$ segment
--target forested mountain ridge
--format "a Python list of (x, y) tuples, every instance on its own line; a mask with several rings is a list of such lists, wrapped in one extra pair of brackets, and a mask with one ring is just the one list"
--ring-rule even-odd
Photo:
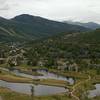
[(17, 16), (16, 17), (11, 19), (7, 19), (0, 17), (0, 41), (22, 41), (33, 40), (41, 38), (50, 36), (61, 33), (70, 32), (79, 32), (86, 31), (90, 30), (90, 29), (82, 27), (77, 25), (73, 25), (60, 22), (49, 20), (41, 17), (33, 16), (25, 14)]
[(94, 29), (92, 30), (100, 28), (100, 24), (94, 22), (90, 22), (84, 23), (80, 22), (68, 21), (63, 21), (66, 23), (74, 25), (79, 25), (87, 28)]

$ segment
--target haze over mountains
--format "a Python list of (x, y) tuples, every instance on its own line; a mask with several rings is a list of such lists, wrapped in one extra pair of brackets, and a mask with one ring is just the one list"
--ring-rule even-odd
[(78, 25), (82, 26), (86, 28), (89, 28), (94, 30), (95, 29), (100, 28), (100, 24), (98, 24), (94, 22), (90, 22), (84, 23), (71, 21), (63, 21), (66, 23), (74, 25)]
[(7, 19), (0, 17), (0, 41), (20, 41), (33, 40), (46, 37), (61, 33), (76, 32), (81, 32), (91, 30), (88, 28), (86, 28), (82, 26), (77, 25), (73, 25), (61, 22), (54, 21), (46, 19), (41, 17), (28, 15), (26, 14), (22, 14), (24, 15), (20, 15), (8, 20), (9, 19)]

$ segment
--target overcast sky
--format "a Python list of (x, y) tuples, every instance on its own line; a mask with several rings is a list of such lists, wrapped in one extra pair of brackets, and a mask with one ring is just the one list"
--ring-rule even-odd
[(6, 18), (11, 18), (17, 15), (23, 14), (26, 13), (24, 14), (29, 14), (37, 16), (41, 16), (47, 18), (55, 20), (69, 20), (80, 21), (85, 22), (92, 21), (100, 23), (100, 0), (0, 0), (0, 16), (2, 16)]

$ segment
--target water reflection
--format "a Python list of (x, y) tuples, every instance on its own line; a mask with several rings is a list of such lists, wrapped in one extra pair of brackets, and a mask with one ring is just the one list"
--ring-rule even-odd
[(92, 98), (90, 97), (100, 96), (100, 84), (97, 84), (95, 85), (96, 89), (92, 90), (89, 91), (89, 97)]
[(22, 83), (12, 83), (0, 80), (0, 87), (3, 87), (11, 89), (11, 90), (19, 93), (28, 94), (32, 96), (32, 97), (37, 96), (50, 95), (62, 93), (67, 91), (69, 90), (62, 87), (49, 86), (45, 85), (37, 85)]
[(35, 86), (31, 85), (31, 97), (35, 96), (34, 95), (34, 87)]
[[(63, 80), (69, 82), (70, 85), (73, 85), (75, 83), (75, 79), (71, 77), (67, 77), (60, 75), (58, 75), (54, 73), (49, 72), (46, 70), (42, 70), (44, 69), (40, 70), (37, 70), (38, 73), (43, 74), (43, 76), (35, 76), (23, 73), (18, 70), (15, 70), (11, 71), (12, 73), (18, 76), (20, 76), (34, 79), (50, 79)], [(9, 70), (4, 68), (0, 68), (1, 69), (6, 71), (10, 71)]]

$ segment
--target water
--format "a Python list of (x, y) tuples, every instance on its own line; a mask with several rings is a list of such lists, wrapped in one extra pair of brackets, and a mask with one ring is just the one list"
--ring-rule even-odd
[(92, 90), (89, 91), (89, 97), (91, 97), (100, 96), (100, 84), (97, 84), (95, 85), (96, 89)]
[(15, 74), (21, 76), (34, 79), (52, 79), (61, 80), (69, 82), (70, 85), (73, 85), (74, 83), (74, 79), (72, 78), (70, 78), (59, 75), (53, 73), (47, 72), (43, 70), (38, 70), (38, 73), (43, 74), (43, 76), (35, 76), (27, 74), (21, 73), (17, 70), (13, 71)]
[[(18, 76), (20, 76), (34, 79), (52, 79), (61, 80), (69, 82), (70, 85), (72, 85), (76, 82), (75, 81), (73, 78), (69, 77), (67, 77), (60, 75), (54, 74), (56, 73), (47, 72), (44, 70), (37, 70), (38, 73), (43, 74), (43, 76), (35, 76), (23, 73), (17, 70), (13, 70), (15, 71), (12, 71), (12, 73)], [(0, 68), (1, 69), (6, 71), (10, 71), (9, 70), (4, 68)]]
[(43, 74), (43, 77), (47, 79), (51, 79), (62, 80), (66, 81), (70, 83), (70, 85), (73, 85), (74, 83), (74, 79), (70, 77), (66, 77), (61, 75), (54, 74), (56, 73), (47, 72), (44, 70), (38, 70), (38, 73)]
[(0, 86), (3, 87), (10, 89), (13, 91), (20, 93), (27, 94), (31, 95), (34, 94), (34, 96), (38, 96), (49, 95), (57, 94), (65, 92), (69, 92), (67, 91), (69, 90), (62, 87), (49, 86), (45, 85), (37, 85), (22, 83), (13, 83), (0, 80)]

